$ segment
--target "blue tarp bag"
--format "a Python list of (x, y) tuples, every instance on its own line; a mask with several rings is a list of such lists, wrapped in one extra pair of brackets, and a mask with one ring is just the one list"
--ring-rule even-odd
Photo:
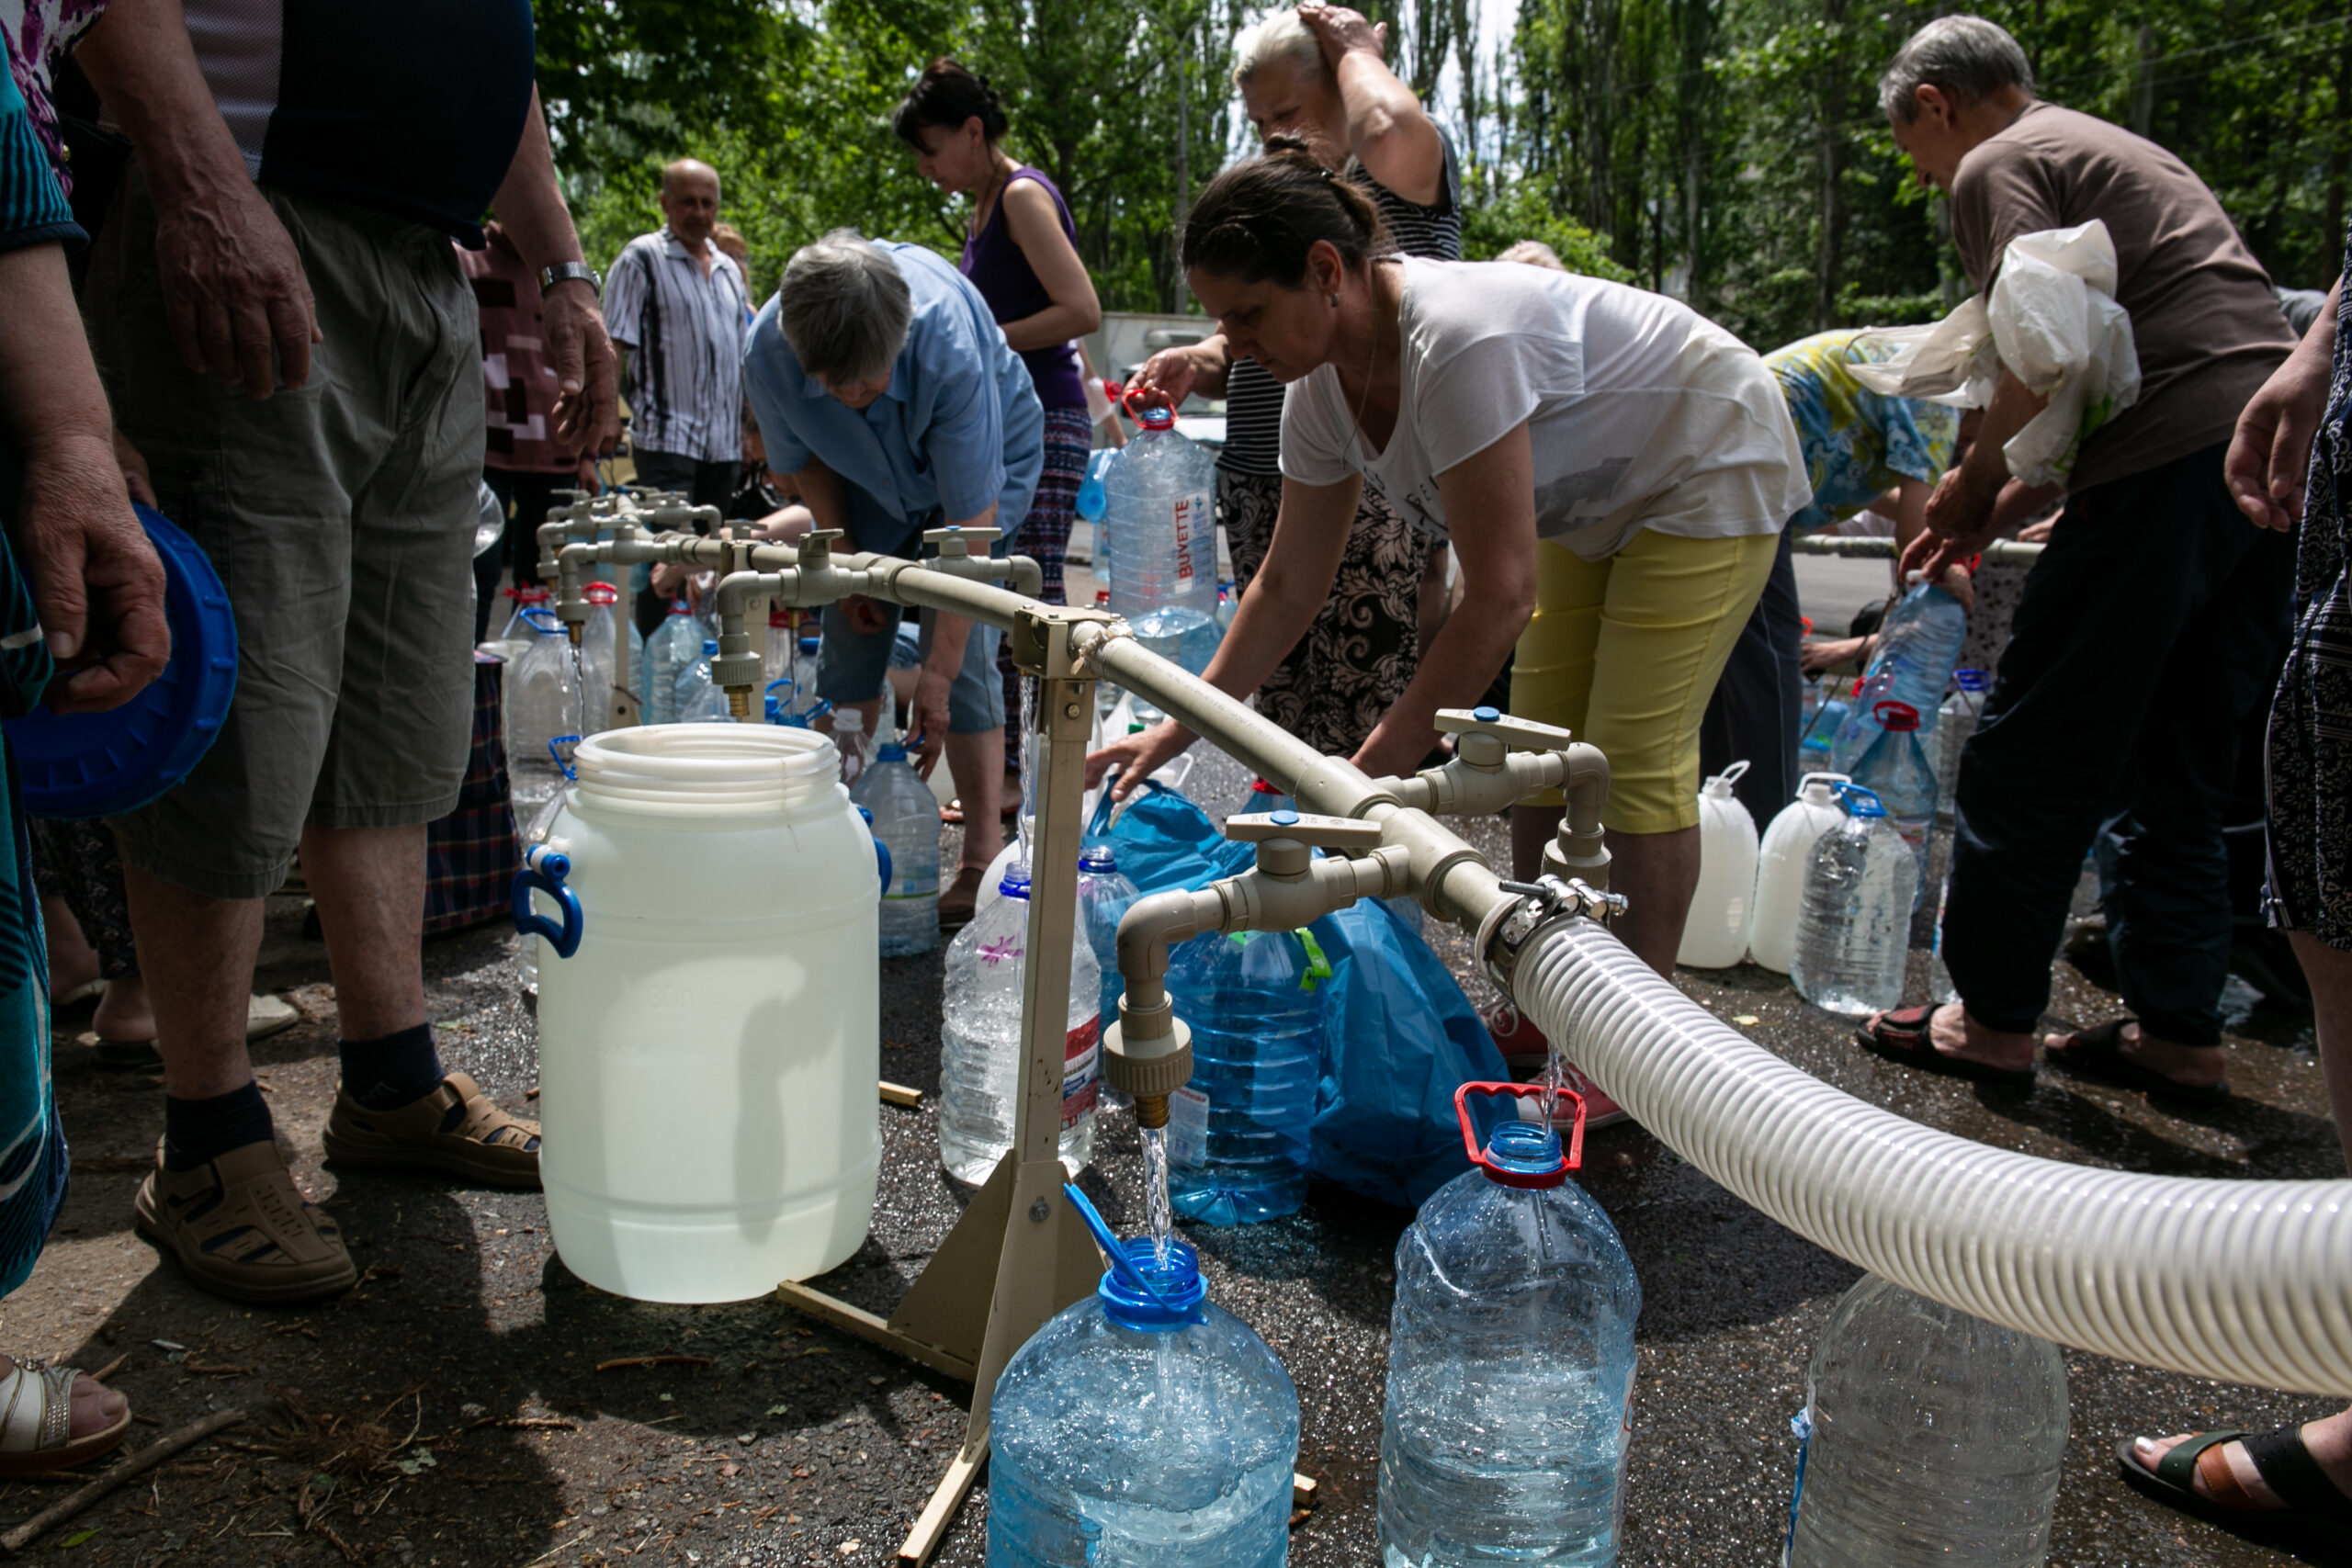
[[(1453, 1101), (1461, 1083), (1505, 1080), (1509, 1074), (1487, 1030), (1441, 959), (1382, 902), (1368, 898), (1308, 928), (1331, 967), (1323, 1065), (1313, 1131), (1313, 1161), (1317, 1176), (1387, 1203), (1414, 1208), (1468, 1167)], [(1227, 841), (1198, 806), (1173, 790), (1148, 781), (1110, 831), (1120, 868), (1145, 893), (1195, 887), (1245, 871), (1254, 863), (1253, 846)]]

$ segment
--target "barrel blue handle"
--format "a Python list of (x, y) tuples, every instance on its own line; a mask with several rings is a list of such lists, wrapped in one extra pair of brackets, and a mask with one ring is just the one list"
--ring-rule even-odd
[[(893, 870), (892, 860), (888, 848), (876, 835), (872, 838), (877, 859), (881, 895), (887, 895), (892, 879)], [(859, 806), (856, 809), (872, 835), (873, 815), (869, 809)]]
[[(514, 920), (519, 933), (538, 935), (548, 943), (556, 957), (567, 959), (575, 954), (582, 936), (583, 916), (576, 895), (563, 882), (570, 870), (568, 857), (535, 845), (526, 852), (524, 867), (516, 874), (512, 889)], [(536, 911), (530, 900), (534, 890), (545, 892), (557, 900), (562, 913), (560, 923)]]

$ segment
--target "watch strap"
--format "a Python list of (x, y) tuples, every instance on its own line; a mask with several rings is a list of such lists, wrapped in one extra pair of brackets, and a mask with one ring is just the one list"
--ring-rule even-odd
[(543, 294), (559, 283), (578, 279), (585, 282), (601, 299), (602, 279), (596, 270), (583, 262), (563, 262), (540, 269), (539, 281)]

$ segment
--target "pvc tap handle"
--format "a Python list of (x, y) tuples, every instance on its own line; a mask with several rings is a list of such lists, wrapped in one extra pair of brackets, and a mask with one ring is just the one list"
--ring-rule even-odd
[(1003, 536), (1001, 530), (993, 526), (979, 527), (952, 527), (926, 530), (922, 536), (925, 543), (936, 546), (941, 558), (958, 558), (973, 555), (972, 546), (980, 546), (982, 554), (986, 554), (986, 547)]
[[(568, 959), (575, 954), (582, 936), (583, 916), (576, 894), (564, 884), (570, 869), (568, 857), (537, 844), (526, 852), (524, 866), (514, 878), (511, 897), (514, 924), (519, 933), (542, 936), (558, 958)], [(534, 890), (547, 893), (556, 900), (561, 911), (560, 923), (535, 911), (530, 899)]]
[(1379, 825), (1359, 819), (1301, 814), (1286, 808), (1269, 813), (1235, 816), (1226, 820), (1225, 834), (1232, 841), (1260, 843), (1276, 840), (1290, 840), (1325, 850), (1347, 851), (1377, 849), (1384, 840)]
[(819, 528), (803, 535), (795, 547), (797, 553), (799, 564), (803, 569), (823, 565), (829, 562), (831, 545), (845, 536), (843, 529)]
[(872, 840), (876, 855), (881, 894), (887, 896), (892, 879), (893, 866), (890, 852), (886, 843), (873, 833), (873, 812), (868, 808), (858, 807), (856, 810), (865, 822)]
[(1574, 737), (1569, 729), (1508, 716), (1489, 705), (1472, 709), (1442, 709), (1436, 715), (1435, 727), (1442, 733), (1457, 735), (1478, 733), (1494, 735), (1511, 750), (1543, 751), (1556, 750), (1570, 743)]

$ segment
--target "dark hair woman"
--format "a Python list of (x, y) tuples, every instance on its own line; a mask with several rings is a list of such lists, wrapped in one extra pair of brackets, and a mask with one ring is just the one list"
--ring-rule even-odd
[[(1778, 385), (1753, 351), (1675, 300), (1612, 283), (1510, 264), (1440, 263), (1393, 254), (1374, 203), (1300, 145), (1275, 141), (1269, 154), (1219, 175), (1192, 209), (1181, 255), (1190, 287), (1232, 345), (1287, 386), (1281, 429), (1282, 514), (1266, 560), (1205, 675), (1233, 694), (1250, 694), (1325, 604), (1363, 491), (1373, 487), (1430, 536), (1450, 539), (1460, 562), (1463, 601), (1429, 646), (1409, 684), (1352, 757), (1372, 776), (1408, 773), (1435, 744), (1437, 710), (1472, 705), (1517, 644), (1511, 708), (1520, 716), (1568, 728), (1610, 756), (1612, 881), (1632, 901), (1618, 932), (1652, 966), (1670, 974), (1698, 872), (1697, 756), (1700, 717), (1771, 568), (1782, 524), (1811, 498), (1800, 446)], [(1191, 742), (1191, 733), (1168, 721), (1091, 758), (1090, 773), (1120, 761), (1124, 790)], [(1525, 874), (1559, 814), (1555, 806), (1514, 821), (1514, 852)]]
[[(894, 130), (916, 153), (918, 172), (947, 193), (969, 195), (974, 202), (959, 267), (986, 299), (1009, 344), (1025, 361), (1046, 415), (1046, 462), (1030, 513), (1012, 534), (1011, 548), (1040, 561), (1046, 603), (1064, 604), (1063, 560), (1092, 436), (1074, 339), (1097, 330), (1102, 314), (1091, 278), (1076, 250), (1074, 223), (1059, 191), (1044, 173), (1014, 160), (999, 145), (1009, 129), (1002, 107), (986, 80), (944, 56), (930, 63), (894, 117)], [(1009, 712), (1018, 712), (1018, 678), (1006, 649), (999, 651)], [(1017, 779), (1019, 735), (1008, 730), (1007, 776)], [(1018, 785), (1006, 793), (1007, 811), (1018, 809)]]
[[(1346, 7), (1311, 3), (1275, 12), (1235, 39), (1233, 78), (1250, 123), (1261, 139), (1294, 135), (1311, 150), (1317, 164), (1368, 196), (1379, 209), (1394, 248), (1406, 254), (1454, 262), (1462, 254), (1458, 178), (1452, 145), (1383, 59), (1384, 30)], [(1366, 490), (1324, 609), (1258, 691), (1260, 712), (1326, 753), (1353, 751), (1399, 697), (1445, 615), (1445, 549), (1405, 521), (1380, 493)], [(1227, 400), (1227, 440), (1218, 458), (1218, 505), (1240, 587), (1246, 592), (1267, 556), (1283, 489), (1278, 457), (1283, 391), (1279, 379), (1218, 333), (1201, 344), (1165, 351), (1149, 360), (1137, 380), (1179, 403), (1191, 390)]]

